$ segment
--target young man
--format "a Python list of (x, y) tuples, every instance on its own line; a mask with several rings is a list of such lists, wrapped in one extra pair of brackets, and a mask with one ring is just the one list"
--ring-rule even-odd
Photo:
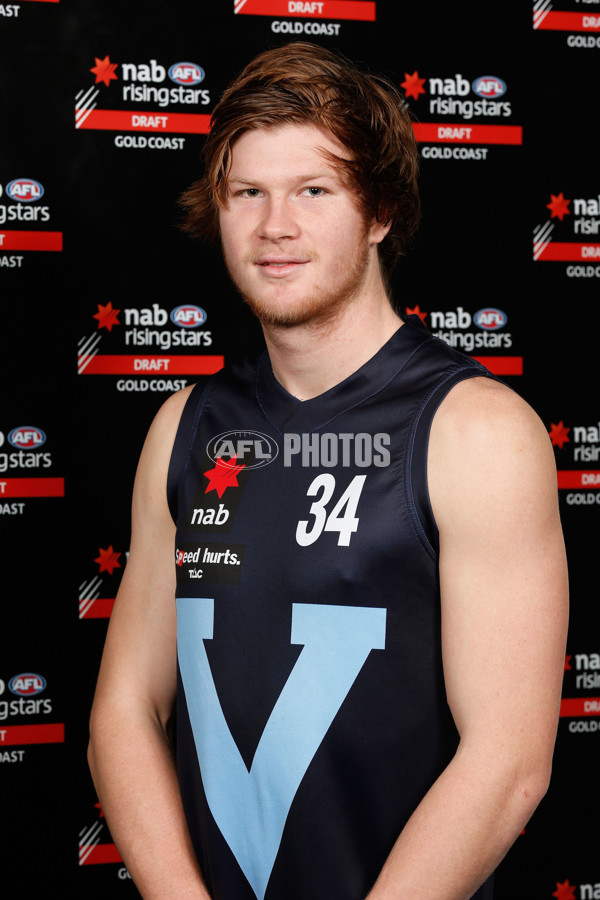
[[(111, 621), (92, 715), (91, 768), (112, 834), (143, 897), (230, 900), (462, 900), (491, 898), (490, 874), (525, 825), (547, 787), (558, 713), (566, 627), (566, 577), (553, 459), (546, 431), (529, 407), (476, 363), (433, 338), (419, 323), (399, 319), (388, 299), (388, 275), (417, 225), (416, 150), (409, 119), (394, 89), (319, 46), (295, 44), (262, 54), (237, 78), (216, 107), (206, 147), (206, 176), (185, 195), (190, 230), (220, 240), (230, 276), (263, 325), (267, 351), (257, 361), (229, 369), (166, 402), (148, 434), (135, 480), (131, 553)], [(177, 694), (177, 770), (168, 728)]]

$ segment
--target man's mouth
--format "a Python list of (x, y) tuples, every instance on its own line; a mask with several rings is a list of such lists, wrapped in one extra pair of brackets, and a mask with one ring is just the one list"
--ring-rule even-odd
[(293, 257), (269, 257), (261, 256), (256, 259), (256, 264), (264, 266), (268, 265), (271, 266), (282, 266), (292, 264), (302, 264), (309, 261), (307, 258)]
[(294, 257), (276, 257), (260, 256), (255, 259), (254, 264), (265, 271), (266, 274), (272, 274), (280, 276), (291, 274), (310, 261), (308, 258)]

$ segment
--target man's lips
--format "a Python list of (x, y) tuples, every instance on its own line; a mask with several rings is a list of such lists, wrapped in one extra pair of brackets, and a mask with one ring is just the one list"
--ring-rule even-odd
[(274, 265), (303, 264), (308, 262), (308, 258), (304, 257), (284, 256), (269, 256), (263, 255), (256, 258), (254, 261), (257, 265), (265, 266), (266, 265)]
[(254, 260), (254, 264), (267, 274), (281, 276), (291, 273), (309, 262), (309, 259), (297, 257), (283, 257), (261, 256)]

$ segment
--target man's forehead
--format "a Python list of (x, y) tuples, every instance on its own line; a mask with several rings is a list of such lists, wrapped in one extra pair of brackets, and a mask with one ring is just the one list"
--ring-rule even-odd
[(330, 130), (310, 123), (285, 123), (281, 125), (251, 128), (245, 130), (235, 138), (231, 145), (231, 152), (238, 155), (248, 145), (260, 145), (268, 147), (286, 146), (300, 150), (322, 154), (323, 151), (338, 153), (348, 156), (349, 152)]
[(338, 156), (348, 158), (349, 154), (331, 132), (311, 124), (285, 124), (281, 126), (248, 129), (241, 134), (232, 145), (230, 163), (227, 174), (227, 181), (239, 180), (244, 181), (250, 177), (250, 172), (279, 173), (287, 172), (290, 180), (296, 176), (337, 178), (338, 172), (334, 157)]

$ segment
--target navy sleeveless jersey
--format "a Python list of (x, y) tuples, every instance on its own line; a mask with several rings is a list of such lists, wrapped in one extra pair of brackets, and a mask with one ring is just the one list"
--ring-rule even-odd
[[(441, 657), (436, 530), (427, 495), (426, 456), (430, 423), (440, 402), (458, 381), (490, 372), (436, 339), (413, 316), (372, 359), (336, 387), (304, 403), (290, 395), (275, 381), (266, 352), (256, 363), (223, 370), (193, 390), (182, 415), (169, 471), (169, 503), (177, 525), (176, 547), (178, 660), (177, 753), (181, 790), (192, 839), (212, 898), (225, 900), (364, 900), (409, 816), (455, 752), (458, 737), (446, 702)], [(474, 895), (480, 900), (491, 897), (490, 882)]]

